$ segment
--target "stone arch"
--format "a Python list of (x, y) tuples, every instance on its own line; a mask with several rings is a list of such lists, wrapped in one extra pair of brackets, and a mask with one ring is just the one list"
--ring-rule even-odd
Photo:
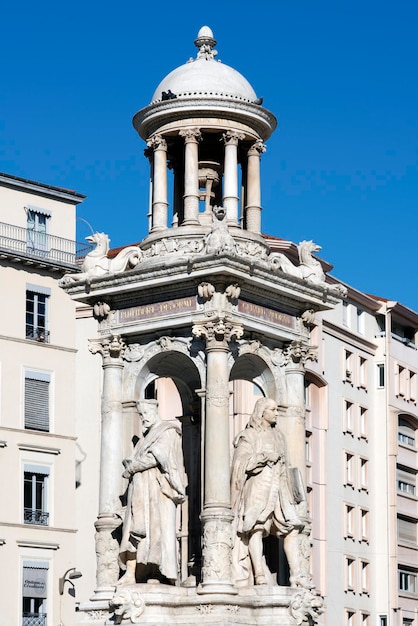
[(278, 392), (278, 384), (272, 370), (266, 361), (259, 355), (251, 353), (244, 353), (235, 360), (230, 372), (230, 381), (242, 379), (253, 383), (258, 386), (266, 397), (270, 397), (277, 398)]

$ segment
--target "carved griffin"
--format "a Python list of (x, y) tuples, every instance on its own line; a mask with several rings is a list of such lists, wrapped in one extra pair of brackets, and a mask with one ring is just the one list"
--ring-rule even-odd
[(89, 283), (93, 278), (103, 276), (107, 274), (121, 273), (125, 271), (127, 267), (134, 268), (142, 258), (142, 252), (138, 246), (129, 246), (121, 250), (115, 258), (108, 258), (110, 240), (107, 234), (97, 232), (85, 239), (96, 246), (84, 259), (80, 273), (71, 274), (67, 274), (60, 280), (60, 286), (65, 286), (74, 282), (84, 282)]

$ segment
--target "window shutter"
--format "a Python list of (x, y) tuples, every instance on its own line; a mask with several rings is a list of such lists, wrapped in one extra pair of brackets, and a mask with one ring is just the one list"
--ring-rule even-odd
[(48, 566), (40, 563), (39, 564), (31, 563), (24, 563), (23, 570), (23, 597), (38, 598), (47, 598), (47, 586)]
[(417, 526), (416, 522), (410, 521), (402, 518), (398, 518), (398, 533), (399, 539), (404, 541), (416, 543), (417, 541)]
[(49, 380), (41, 379), (30, 377), (26, 374), (25, 381), (25, 428), (49, 432)]

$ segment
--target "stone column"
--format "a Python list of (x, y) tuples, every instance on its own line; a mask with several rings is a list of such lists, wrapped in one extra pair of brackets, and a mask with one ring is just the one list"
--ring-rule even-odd
[(257, 140), (251, 147), (247, 154), (247, 174), (246, 197), (246, 205), (245, 209), (246, 217), (246, 229), (252, 232), (261, 234), (261, 197), (260, 174), (260, 160), (261, 154), (265, 152), (266, 148), (261, 140)]
[(152, 221), (151, 232), (162, 230), (167, 228), (168, 209), (167, 192), (167, 144), (165, 139), (160, 135), (155, 135), (147, 141), (147, 146), (153, 149), (154, 153), (153, 162), (153, 179), (152, 202)]
[(144, 151), (144, 156), (148, 159), (150, 166), (149, 192), (148, 209), (147, 217), (148, 225), (148, 230), (150, 233), (152, 226), (152, 210), (153, 188), (154, 169), (153, 158), (153, 150), (147, 147)]
[(204, 437), (204, 478), (202, 523), (203, 527), (203, 553), (202, 584), (199, 593), (237, 593), (232, 584), (231, 562), (232, 536), (231, 526), (233, 518), (230, 500), (230, 452), (229, 429), (229, 385), (228, 364), (229, 342), (241, 336), (243, 332), (241, 325), (235, 324), (225, 317), (219, 316), (216, 320), (196, 324), (193, 328), (193, 335), (206, 338), (207, 369), (205, 422)]
[(194, 225), (199, 224), (199, 189), (198, 166), (198, 143), (201, 138), (201, 133), (198, 128), (180, 130), (179, 135), (184, 138), (185, 142), (184, 181), (184, 218), (183, 225)]
[(238, 203), (239, 199), (238, 194), (238, 142), (246, 136), (242, 133), (227, 131), (222, 137), (225, 145), (224, 166), (223, 195), (223, 205), (227, 213), (227, 220), (229, 225), (234, 226), (238, 226)]
[(124, 364), (122, 358), (125, 345), (119, 335), (104, 339), (91, 342), (89, 349), (93, 354), (100, 353), (103, 359), (103, 387), (101, 411), (101, 444), (100, 467), (99, 500), (99, 514), (96, 523), (97, 584), (95, 599), (106, 599), (112, 596), (119, 573), (118, 557), (119, 545), (114, 536), (114, 530), (121, 524), (121, 519), (115, 515), (120, 508), (120, 502), (123, 449), (122, 414), (122, 381)]
[(287, 397), (286, 426), (285, 431), (287, 443), (289, 459), (291, 466), (299, 468), (306, 487), (306, 467), (305, 444), (306, 433), (305, 418), (305, 391), (304, 387), (305, 375), (305, 362), (308, 360), (316, 360), (317, 356), (316, 348), (311, 347), (301, 340), (295, 340), (284, 349), (283, 354), (285, 370)]

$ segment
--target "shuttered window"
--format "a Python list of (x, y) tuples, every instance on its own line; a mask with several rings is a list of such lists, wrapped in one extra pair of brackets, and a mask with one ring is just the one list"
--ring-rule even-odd
[(49, 432), (49, 394), (50, 376), (47, 374), (26, 371), (25, 374), (25, 397), (24, 410), (25, 428)]
[(398, 539), (401, 541), (411, 542), (416, 544), (417, 540), (417, 523), (416, 521), (400, 517), (398, 517)]

